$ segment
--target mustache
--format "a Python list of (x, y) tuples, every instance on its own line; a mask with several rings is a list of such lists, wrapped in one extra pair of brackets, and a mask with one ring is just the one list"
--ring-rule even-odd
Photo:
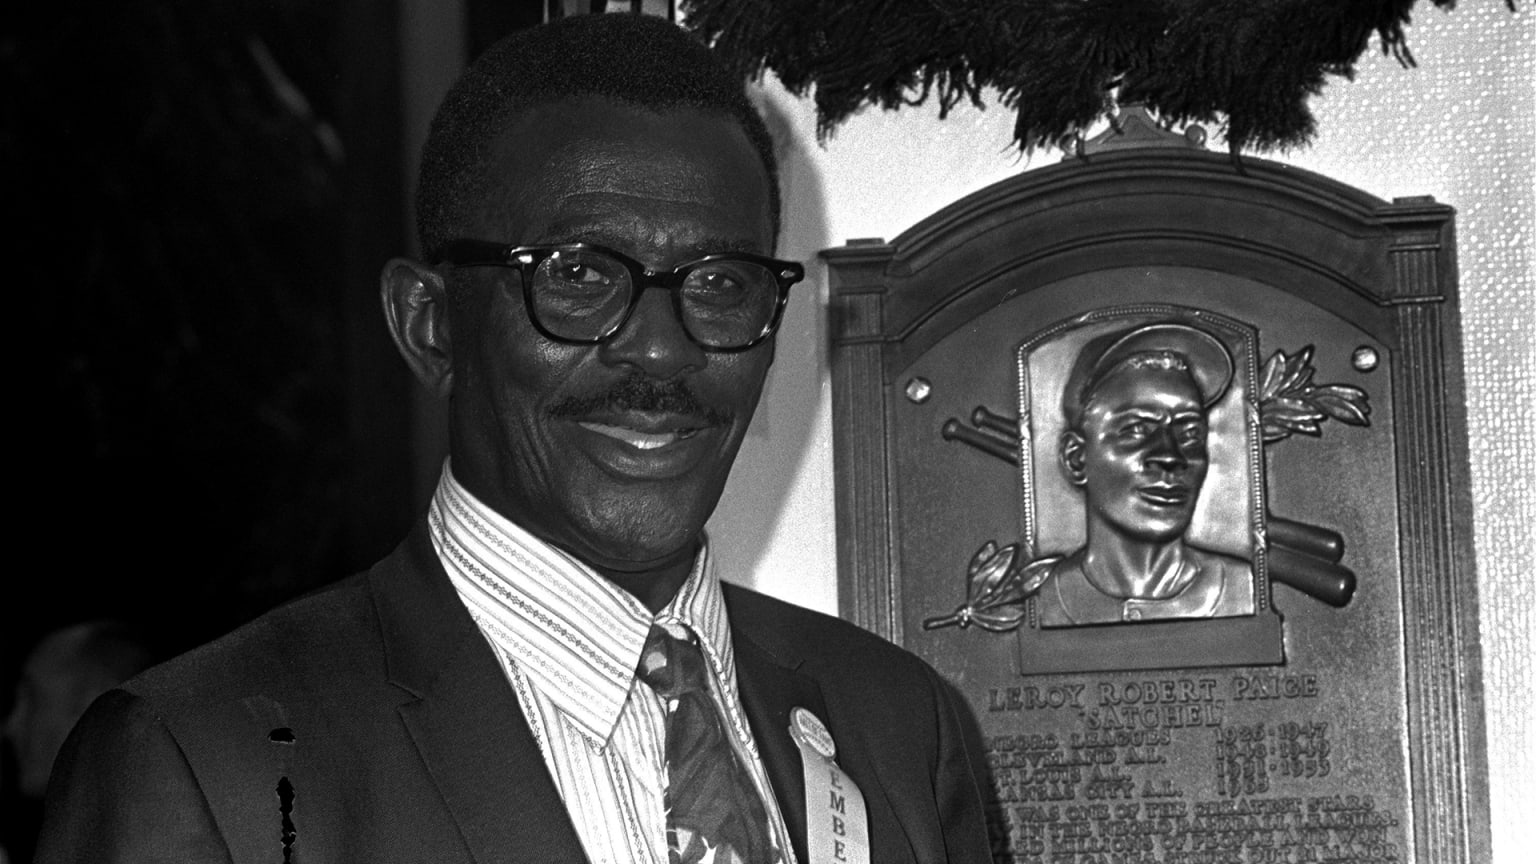
[(683, 380), (657, 381), (637, 373), (594, 392), (570, 395), (549, 407), (548, 415), (558, 418), (577, 418), (605, 412), (637, 411), (685, 415), (700, 419), (709, 425), (726, 425), (732, 420), (732, 414), (699, 398), (690, 386)]

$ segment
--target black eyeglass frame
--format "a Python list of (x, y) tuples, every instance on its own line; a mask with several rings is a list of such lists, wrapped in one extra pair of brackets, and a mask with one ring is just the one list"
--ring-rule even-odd
[[(517, 246), (471, 239), (456, 239), (444, 243), (431, 258), (432, 265), (450, 264), (455, 267), (498, 266), (519, 269), (528, 319), (540, 333), (553, 341), (569, 344), (590, 345), (603, 343), (619, 332), (632, 316), (645, 290), (653, 286), (667, 289), (671, 297), (675, 314), (684, 332), (693, 343), (709, 351), (724, 353), (741, 352), (757, 346), (774, 334), (779, 327), (791, 287), (805, 278), (802, 263), (742, 252), (717, 253), (692, 260), (665, 271), (652, 270), (629, 256), (605, 246), (581, 242), (558, 244)], [(576, 339), (555, 334), (548, 330), (534, 311), (533, 278), (538, 267), (552, 255), (563, 251), (594, 252), (607, 256), (623, 265), (630, 275), (632, 287), (626, 310), (613, 326), (595, 339)], [(743, 345), (725, 347), (710, 345), (695, 337), (685, 319), (679, 289), (693, 269), (718, 261), (743, 261), (764, 266), (775, 279), (777, 294), (772, 316), (759, 334)]]

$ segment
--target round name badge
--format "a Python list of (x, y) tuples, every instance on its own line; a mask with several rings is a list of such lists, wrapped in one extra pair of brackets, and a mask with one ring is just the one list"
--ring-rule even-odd
[(828, 760), (835, 758), (836, 748), (830, 732), (818, 717), (804, 707), (795, 707), (791, 715), (791, 730), (795, 738)]

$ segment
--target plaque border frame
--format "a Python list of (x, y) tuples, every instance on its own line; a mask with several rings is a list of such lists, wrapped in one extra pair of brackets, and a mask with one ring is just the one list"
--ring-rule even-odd
[(1094, 270), (1147, 264), (1202, 267), (1263, 279), (1353, 322), (1395, 354), (1390, 384), (1395, 405), (1394, 458), (1399, 486), (1398, 562), (1403, 615), (1404, 694), (1413, 825), (1409, 860), (1434, 864), (1474, 864), (1491, 855), (1486, 745), (1482, 693), (1453, 209), (1425, 195), (1385, 201), (1321, 175), (1275, 162), (1196, 150), (1145, 149), (1107, 152), (1021, 173), (946, 206), (890, 241), (856, 241), (820, 252), (828, 271), (839, 606), (842, 617), (901, 645), (904, 626), (891, 453), (899, 373), (935, 343), (972, 318), (1034, 286)]

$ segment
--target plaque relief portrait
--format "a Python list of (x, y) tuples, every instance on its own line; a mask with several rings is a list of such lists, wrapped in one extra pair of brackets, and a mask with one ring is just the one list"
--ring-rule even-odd
[(1310, 348), (1274, 351), (1261, 363), (1259, 328), (1211, 310), (1180, 305), (1140, 303), (1096, 308), (1045, 327), (1013, 348), (1017, 417), (977, 405), (968, 424), (952, 416), (938, 430), (941, 437), (1004, 460), (1017, 472), (1022, 531), (1015, 542), (988, 541), (974, 554), (966, 572), (967, 602), (949, 614), (926, 617), (924, 629), (973, 626), (999, 633), (1018, 631), (1020, 671), (1024, 674), (1114, 668), (1154, 668), (1198, 661), (1215, 665), (1284, 664), (1284, 623), (1271, 604), (1270, 580), (1279, 581), (1328, 606), (1345, 607), (1353, 596), (1356, 575), (1341, 564), (1344, 536), (1324, 526), (1276, 516), (1266, 504), (1265, 448), (1298, 433), (1317, 437), (1326, 421), (1368, 426), (1369, 395), (1356, 387), (1315, 383)]
[[(1234, 355), (1217, 336), (1174, 319), (1111, 329), (1082, 343), (1059, 395), (1061, 431), (1053, 436), (1031, 436), (1039, 456), (1053, 456), (1061, 477), (1078, 493), (1085, 539), (1077, 548), (1055, 556), (1048, 550), (1027, 567), (1025, 580), (1042, 579), (1034, 598), (1040, 627), (1056, 627), (1149, 620), (1251, 615), (1254, 609), (1251, 535), (1243, 530), (1246, 513), (1211, 512), (1231, 509), (1252, 510), (1252, 497), (1238, 482), (1235, 496), (1205, 496), (1204, 522), (1237, 529), (1202, 545), (1188, 538), (1211, 466), (1211, 413), (1229, 396), (1239, 398), (1243, 388), (1233, 388)], [(1246, 439), (1242, 409), (1223, 411), (1218, 417), (1238, 420), (1216, 435)], [(1032, 397), (1028, 422), (1042, 425), (1049, 408)], [(1029, 356), (1021, 356), (1022, 375), (1054, 377), (1055, 369), (1031, 371)], [(1244, 477), (1217, 464), (1217, 478)], [(1027, 459), (1026, 470), (1039, 470), (1044, 459)], [(1050, 511), (1063, 516), (1073, 508), (1063, 506)]]

